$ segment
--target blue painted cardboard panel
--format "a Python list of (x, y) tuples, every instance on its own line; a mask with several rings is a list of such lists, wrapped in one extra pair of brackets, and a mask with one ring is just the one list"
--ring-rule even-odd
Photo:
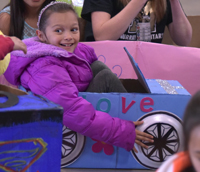
[[(5, 108), (0, 108), (0, 112), (9, 111), (17, 111), (34, 110), (41, 110), (48, 109), (50, 110), (56, 108), (54, 109), (62, 110), (62, 107), (54, 103), (49, 101), (46, 99), (42, 97), (38, 97), (31, 95), (21, 95), (23, 96), (18, 96), (19, 100), (19, 103), (11, 107)], [(5, 97), (0, 97), (0, 103), (2, 103), (6, 101), (8, 99)]]
[[(152, 113), (160, 111), (168, 112), (173, 114), (179, 118), (182, 118), (184, 110), (190, 98), (190, 95), (186, 95), (154, 94), (129, 93), (105, 93), (101, 94), (95, 93), (80, 93), (80, 96), (82, 96), (87, 100), (92, 103), (96, 110), (97, 109), (104, 110), (108, 112), (111, 116), (116, 117), (127, 120), (136, 121), (143, 116), (151, 112)], [(92, 146), (97, 142), (89, 138), (86, 138), (86, 142), (83, 151), (75, 162), (65, 168), (107, 168), (130, 169), (147, 169), (147, 167), (138, 163), (138, 160), (134, 157), (132, 153), (120, 148), (113, 146), (114, 150), (111, 155), (106, 155), (104, 147), (99, 153), (93, 153)]]
[[(24, 171), (31, 172), (54, 171), (60, 171), (61, 156), (62, 134), (62, 117), (63, 109), (59, 106), (42, 98), (36, 97), (32, 95), (26, 95), (24, 96), (18, 96), (19, 100), (19, 103), (12, 107), (6, 108), (0, 108), (0, 172), (11, 171)], [(0, 103), (5, 102), (7, 98), (3, 97), (0, 97)]]

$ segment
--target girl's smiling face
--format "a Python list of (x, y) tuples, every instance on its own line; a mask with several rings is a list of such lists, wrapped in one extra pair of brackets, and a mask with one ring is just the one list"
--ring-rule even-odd
[(41, 41), (46, 43), (51, 44), (66, 50), (69, 52), (73, 53), (79, 41), (80, 37), (79, 25), (77, 16), (75, 15), (73, 11), (68, 11), (66, 12), (53, 12), (49, 17), (47, 21), (46, 30), (45, 28), (45, 33), (44, 33), (40, 31), (39, 32), (38, 36)]
[(200, 172), (200, 125), (197, 126), (191, 131), (188, 147), (189, 154), (193, 165), (196, 171), (196, 172)]

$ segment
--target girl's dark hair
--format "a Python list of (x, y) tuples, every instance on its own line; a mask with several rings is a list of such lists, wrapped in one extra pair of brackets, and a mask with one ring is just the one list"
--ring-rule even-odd
[[(25, 12), (25, 5), (23, 0), (11, 0), (9, 4), (6, 6), (10, 6), (10, 25), (9, 36), (15, 36), (19, 38), (20, 39), (22, 39), (24, 26)], [(52, 1), (56, 1), (54, 0), (45, 0), (45, 1), (41, 7), (41, 9)]]
[(185, 111), (183, 119), (183, 126), (184, 142), (184, 146), (185, 150), (188, 150), (188, 145), (190, 137), (192, 131), (196, 126), (200, 125), (200, 91), (199, 91), (194, 95), (193, 95), (188, 104)]
[(50, 6), (41, 14), (39, 24), (39, 30), (45, 32), (46, 27), (47, 25), (48, 19), (52, 13), (56, 12), (61, 13), (62, 13), (70, 11), (74, 12), (74, 13), (77, 17), (78, 23), (79, 21), (78, 16), (74, 9), (72, 5), (65, 3), (56, 3)]

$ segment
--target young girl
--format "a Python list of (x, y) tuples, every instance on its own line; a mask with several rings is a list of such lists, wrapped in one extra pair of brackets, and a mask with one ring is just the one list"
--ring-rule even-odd
[(78, 96), (78, 91), (99, 92), (126, 92), (123, 86), (116, 76), (102, 63), (98, 61), (93, 49), (90, 47), (79, 42), (79, 28), (78, 17), (71, 5), (62, 2), (52, 2), (40, 11), (38, 26), (39, 30), (37, 32), (38, 38), (36, 37), (24, 40), (24, 42), (28, 48), (28, 53), (25, 55), (18, 51), (12, 53), (10, 65), (5, 73), (6, 80), (15, 85), (21, 85), (28, 90), (31, 90), (33, 93), (41, 95), (56, 103), (61, 105), (64, 109), (63, 123), (72, 130), (92, 138), (103, 141), (110, 144), (124, 148), (129, 151), (134, 148), (134, 142), (144, 147), (148, 147), (140, 141), (143, 140), (153, 142), (151, 135), (139, 131), (135, 129), (135, 125), (141, 125), (143, 122), (136, 122), (128, 121), (117, 118), (113, 118), (107, 113), (95, 110), (91, 104), (83, 98)]
[[(178, 45), (187, 45), (190, 43), (192, 35), (192, 28), (188, 20), (183, 11), (179, 0), (153, 0), (149, 1), (145, 0), (85, 0), (84, 3), (82, 13), (82, 18), (88, 21), (86, 25), (85, 31), (85, 35), (86, 41), (103, 40), (127, 40), (132, 41), (141, 40), (142, 35), (140, 31), (146, 29), (145, 33), (147, 37), (149, 32), (151, 42), (161, 43), (163, 38), (163, 34), (166, 26), (168, 26), (169, 31), (172, 38), (174, 42)], [(148, 25), (149, 21), (151, 23)]]
[(22, 39), (29, 38), (35, 36), (36, 36), (37, 24), (38, 16), (41, 9), (52, 1), (56, 1), (54, 0), (36, 0), (38, 1), (32, 0), (11, 0), (9, 4), (0, 12), (0, 30), (6, 35), (19, 37), (17, 38)]
[(188, 104), (183, 118), (183, 123), (184, 143), (185, 151), (176, 154), (171, 157), (165, 162), (163, 164), (157, 171), (158, 172), (200, 172), (200, 162), (199, 164), (200, 156), (200, 91), (198, 91), (191, 99)]

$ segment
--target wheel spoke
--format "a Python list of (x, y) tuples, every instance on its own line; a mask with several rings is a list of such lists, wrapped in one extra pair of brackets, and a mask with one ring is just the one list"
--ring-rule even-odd
[(155, 146), (148, 155), (149, 159), (150, 158), (152, 154), (156, 151), (157, 148)]
[(62, 144), (63, 144), (71, 148), (74, 148), (75, 146), (75, 145), (71, 143), (64, 140), (63, 139)]
[(154, 146), (156, 144), (149, 142), (145, 143), (142, 143), (148, 146)]
[(174, 130), (173, 128), (169, 128), (171, 129), (162, 137), (167, 140), (167, 139)]
[(172, 149), (165, 145), (163, 148), (167, 150), (169, 153), (174, 154), (176, 152), (172, 150)]
[(163, 138), (162, 137), (161, 132), (161, 124), (159, 122), (157, 125), (158, 138), (159, 139)]
[(171, 143), (178, 143), (179, 141), (179, 139), (175, 139), (171, 140), (168, 140), (167, 139), (166, 144)]
[(162, 149), (160, 146), (159, 150), (159, 154), (160, 162), (163, 162), (164, 161)]
[(77, 132), (71, 131), (70, 131), (66, 133), (63, 133), (63, 138), (67, 137), (71, 135), (73, 135)]

